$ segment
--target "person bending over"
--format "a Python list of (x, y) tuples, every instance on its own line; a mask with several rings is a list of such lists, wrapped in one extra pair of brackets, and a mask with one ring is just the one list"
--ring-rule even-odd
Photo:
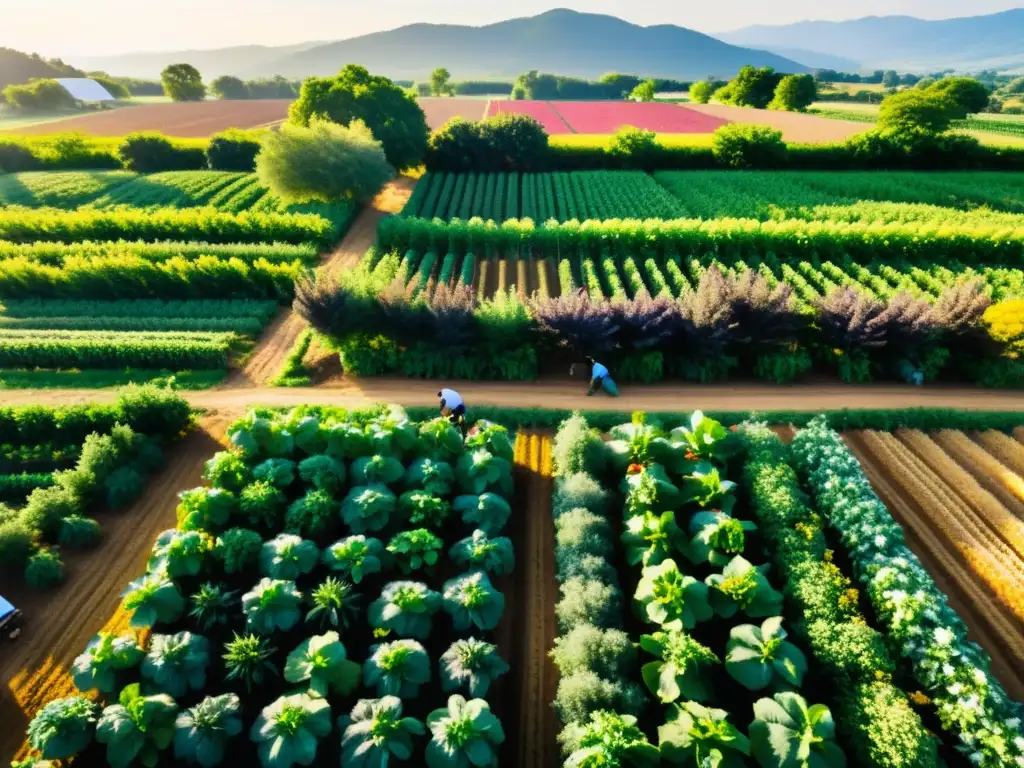
[(440, 401), (440, 411), (443, 416), (447, 416), (450, 422), (461, 430), (465, 435), (465, 423), (466, 407), (464, 401), (458, 393), (451, 389), (442, 389), (438, 394)]
[[(586, 396), (591, 396), (603, 388), (610, 396), (617, 396), (618, 392), (610, 377), (608, 368), (596, 361), (591, 357), (585, 357), (587, 368), (588, 366), (590, 385)], [(575, 376), (576, 368), (575, 364), (571, 370), (571, 374)]]

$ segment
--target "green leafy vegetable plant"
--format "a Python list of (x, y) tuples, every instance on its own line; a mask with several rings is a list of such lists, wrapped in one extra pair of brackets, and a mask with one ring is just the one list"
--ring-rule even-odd
[(296, 535), (282, 533), (263, 544), (260, 556), (260, 573), (271, 579), (293, 580), (304, 574), (311, 572), (318, 562), (320, 554), (315, 544)]
[(227, 591), (222, 584), (208, 582), (201, 585), (198, 591), (190, 596), (191, 609), (188, 615), (193, 619), (200, 630), (207, 631), (216, 627), (226, 624), (237, 604), (237, 592)]
[(242, 597), (242, 608), (247, 620), (247, 630), (266, 635), (278, 630), (288, 631), (298, 622), (301, 616), (300, 607), (302, 596), (294, 583), (290, 581), (269, 579), (265, 577)]
[(490, 537), (483, 530), (477, 529), (472, 535), (456, 542), (449, 550), (449, 556), (456, 566), (469, 569), (480, 570), (496, 576), (509, 575), (514, 569), (514, 550), (510, 539), (503, 537)]
[(504, 611), (505, 602), (504, 596), (494, 588), (485, 572), (475, 571), (447, 581), (443, 586), (443, 598), (444, 608), (452, 617), (454, 626), (457, 631), (468, 630), (472, 625), (484, 631), (494, 629), (499, 622)]
[(432, 616), (442, 607), (442, 598), (440, 594), (430, 589), (423, 583), (408, 581), (395, 581), (385, 585), (380, 598), (372, 603), (369, 608), (368, 619), (371, 627), (390, 630), (401, 636), (422, 639), (428, 638), (432, 627)]
[(341, 760), (345, 768), (382, 768), (388, 765), (392, 757), (404, 761), (411, 758), (413, 750), (413, 737), (426, 734), (425, 724), (413, 718), (402, 716), (402, 700), (396, 696), (384, 696), (377, 699), (360, 699), (349, 715), (339, 719), (339, 727), (343, 729), (341, 744), (342, 753)]
[(281, 490), (286, 489), (294, 483), (295, 479), (296, 463), (286, 458), (271, 458), (259, 464), (253, 468), (253, 476), (258, 480), (266, 482)]
[(461, 455), (456, 464), (456, 475), (460, 489), (463, 493), (479, 495), (488, 492), (496, 492), (507, 497), (512, 495), (512, 475), (510, 462), (491, 453), (484, 449), (478, 449)]
[(416, 491), (404, 492), (399, 499), (398, 505), (402, 515), (411, 525), (426, 526), (438, 528), (445, 522), (451, 511), (451, 504), (444, 499), (423, 491)]
[(227, 671), (226, 680), (238, 680), (244, 683), (247, 690), (262, 684), (268, 675), (277, 675), (278, 671), (271, 660), (277, 649), (267, 639), (255, 634), (240, 635), (236, 633), (231, 641), (225, 644), (225, 653), (223, 657)]
[(625, 549), (626, 559), (629, 565), (641, 564), (646, 567), (660, 564), (664, 560), (674, 556), (684, 542), (682, 532), (677, 525), (674, 511), (666, 511), (659, 514), (652, 512), (635, 515), (626, 520), (621, 539)]
[(751, 618), (767, 617), (779, 614), (782, 609), (783, 595), (772, 588), (765, 575), (769, 569), (770, 565), (755, 566), (738, 554), (729, 563), (721, 574), (710, 574), (705, 581), (710, 590), (709, 596), (711, 604), (716, 614), (724, 618), (730, 618), (741, 610)]
[(238, 493), (244, 487), (251, 482), (251, 471), (242, 454), (237, 451), (222, 451), (214, 454), (205, 464), (203, 476), (215, 487)]
[(206, 682), (206, 671), (209, 661), (209, 643), (204, 637), (187, 632), (180, 632), (173, 635), (153, 634), (150, 640), (150, 647), (141, 665), (141, 673), (147, 689), (168, 694), (175, 697), (183, 696), (189, 690), (202, 690)]
[(337, 632), (330, 631), (324, 634), (308, 638), (297, 646), (288, 656), (284, 671), (284, 679), (290, 683), (300, 683), (309, 682), (309, 692), (315, 696), (326, 697), (330, 691), (342, 695), (348, 695), (358, 686), (360, 677), (360, 665), (347, 659), (347, 652), (340, 640)]
[(144, 576), (129, 583), (123, 594), (123, 608), (132, 614), (130, 625), (136, 627), (149, 627), (161, 623), (172, 624), (183, 615), (186, 605), (184, 599), (175, 583), (160, 572)]
[(346, 479), (346, 473), (344, 465), (328, 455), (320, 454), (301, 461), (298, 466), (299, 476), (304, 482), (316, 488), (333, 494), (342, 489)]
[(494, 493), (486, 493), (478, 495), (461, 495), (456, 497), (452, 508), (460, 514), (463, 523), (474, 526), (489, 535), (496, 535), (503, 529), (511, 515), (511, 507), (506, 499)]
[(281, 697), (263, 709), (250, 729), (250, 740), (257, 744), (260, 762), (263, 768), (289, 768), (295, 764), (307, 766), (314, 762), (319, 741), (330, 733), (332, 725), (330, 704), (324, 699), (312, 697), (305, 692)]
[(312, 606), (310, 610), (306, 615), (305, 621), (311, 623), (319, 623), (321, 627), (329, 626), (336, 627), (347, 627), (358, 612), (358, 595), (353, 594), (351, 585), (329, 575), (324, 581), (309, 593), (309, 599)]
[(164, 572), (173, 579), (197, 575), (202, 569), (208, 553), (212, 550), (212, 540), (198, 531), (179, 532), (172, 529), (160, 534), (156, 541), (147, 568), (150, 572)]
[(669, 558), (658, 565), (644, 568), (634, 596), (643, 609), (647, 620), (659, 625), (665, 630), (691, 629), (699, 622), (711, 619), (713, 614), (706, 585), (681, 573), (675, 561)]
[(425, 569), (429, 572), (439, 559), (443, 541), (429, 530), (424, 528), (402, 532), (395, 535), (388, 544), (387, 551), (392, 555), (395, 562), (404, 574), (408, 575), (417, 570)]
[(397, 498), (385, 485), (374, 485), (372, 486), (357, 486), (352, 488), (343, 501), (341, 506), (342, 518), (344, 522), (354, 534), (360, 534), (379, 531), (386, 527), (397, 505)]
[(468, 700), (456, 694), (449, 697), (447, 707), (435, 710), (429, 715), (426, 722), (432, 736), (426, 751), (427, 768), (498, 768), (498, 748), (506, 738), (500, 721), (491, 713), (488, 703), (481, 699)]
[(179, 493), (180, 502), (177, 511), (178, 529), (185, 531), (218, 531), (227, 523), (237, 507), (238, 501), (231, 492), (220, 488), (197, 488)]
[(689, 425), (683, 425), (671, 431), (668, 438), (671, 442), (684, 445), (696, 459), (722, 462), (735, 454), (741, 447), (738, 441), (734, 439), (732, 433), (719, 422), (706, 416), (698, 409), (691, 416)]
[(363, 680), (366, 686), (375, 686), (378, 696), (399, 696), (405, 699), (416, 698), (421, 685), (429, 682), (431, 678), (430, 660), (424, 647), (416, 640), (397, 640), (391, 642), (374, 645), (369, 650), (369, 656), (363, 666)]
[(385, 555), (384, 545), (379, 539), (356, 535), (339, 540), (325, 549), (322, 555), (322, 560), (331, 570), (351, 579), (355, 584), (359, 584), (366, 575), (380, 572), (383, 566), (382, 560)]
[(353, 463), (351, 471), (353, 485), (361, 486), (372, 486), (376, 485), (391, 486), (396, 485), (405, 475), (405, 469), (399, 460), (389, 456), (376, 455), (357, 458)]
[(799, 687), (808, 668), (806, 658), (796, 646), (786, 640), (787, 634), (782, 627), (782, 616), (766, 618), (760, 627), (748, 624), (732, 627), (725, 662), (726, 672), (746, 688), (753, 691), (761, 690), (774, 683), (786, 686)]
[(824, 705), (819, 704), (811, 706), (798, 694), (791, 692), (780, 692), (769, 698), (759, 699), (754, 705), (755, 719), (749, 730), (752, 754), (762, 768), (786, 768), (793, 766), (812, 768), (843, 768), (846, 764), (845, 754), (834, 742), (835, 728), (830, 710)]
[(724, 567), (736, 555), (743, 553), (746, 543), (746, 534), (756, 530), (756, 525), (748, 521), (739, 521), (720, 511), (705, 510), (696, 513), (690, 518), (689, 531), (692, 537), (686, 550), (688, 558), (696, 564), (709, 563), (718, 567)]
[(485, 697), (492, 681), (509, 671), (509, 665), (499, 656), (495, 645), (473, 638), (456, 640), (440, 658), (440, 668), (442, 688), (445, 692), (455, 691), (464, 686), (469, 697)]
[(228, 741), (242, 732), (241, 701), (235, 693), (205, 697), (195, 706), (180, 712), (175, 720), (174, 747), (174, 759), (205, 768), (214, 768), (222, 763)]
[(681, 630), (670, 630), (641, 636), (640, 647), (660, 660), (646, 663), (642, 669), (642, 676), (648, 688), (663, 703), (670, 703), (682, 698), (693, 701), (705, 701), (713, 695), (709, 679), (709, 667), (720, 662), (714, 653)]
[(674, 764), (702, 766), (707, 765), (723, 768), (745, 768), (747, 762), (744, 758), (750, 756), (750, 742), (736, 727), (727, 721), (729, 713), (724, 710), (706, 707), (696, 702), (685, 702), (670, 706), (666, 722), (658, 730), (660, 753), (666, 760)]
[(567, 758), (564, 764), (567, 768), (600, 768), (604, 766), (629, 766), (633, 768), (656, 768), (660, 765), (658, 749), (649, 743), (645, 735), (637, 726), (637, 717), (602, 710), (591, 712), (589, 721), (584, 723), (574, 723), (567, 726), (558, 737)]
[(115, 692), (117, 685), (117, 672), (127, 670), (138, 665), (145, 655), (134, 638), (130, 636), (119, 637), (112, 634), (100, 632), (90, 641), (84, 652), (77, 657), (72, 664), (72, 672), (74, 683), (79, 690), (84, 692), (95, 689), (104, 694)]
[(49, 702), (37, 713), (28, 726), (27, 736), (30, 746), (41, 754), (44, 759), (51, 760), (70, 758), (88, 746), (92, 741), (97, 719), (97, 708), (94, 703), (80, 696), (72, 696)]
[(107, 745), (106, 757), (108, 765), (114, 768), (124, 768), (136, 762), (150, 768), (157, 766), (160, 751), (166, 749), (174, 738), (176, 716), (178, 708), (173, 698), (165, 694), (146, 696), (141, 695), (138, 684), (132, 684), (122, 690), (118, 703), (105, 708), (97, 724), (96, 741)]
[(682, 498), (685, 503), (696, 503), (703, 509), (713, 508), (726, 513), (730, 512), (735, 503), (735, 494), (736, 484), (731, 481), (722, 479), (718, 468), (714, 466), (709, 462), (701, 461), (696, 464), (687, 475), (683, 476), (681, 486)]
[(451, 464), (426, 457), (414, 460), (410, 465), (405, 476), (405, 485), (410, 488), (418, 488), (436, 496), (448, 496), (453, 490), (455, 478)]

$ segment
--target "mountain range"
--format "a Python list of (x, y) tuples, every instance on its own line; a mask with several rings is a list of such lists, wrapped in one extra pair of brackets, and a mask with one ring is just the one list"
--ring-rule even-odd
[(610, 71), (683, 79), (700, 79), (710, 76), (731, 77), (745, 64), (773, 67), (780, 72), (807, 72), (808, 67), (777, 54), (734, 46), (698, 32), (674, 25), (638, 26), (610, 16), (556, 9), (533, 17), (512, 19), (481, 27), (420, 23), (330, 43), (311, 43), (283, 48), (252, 46), (214, 50), (130, 54), (107, 57), (77, 57), (73, 63), (91, 71), (101, 70), (114, 75), (153, 78), (169, 63), (188, 62), (196, 66), (207, 80), (227, 73), (248, 79), (278, 75), (293, 78), (336, 73), (344, 64), (359, 63), (373, 72), (399, 79), (425, 80), (434, 67), (446, 66), (456, 79), (512, 79), (526, 71), (537, 70), (592, 79)]
[(782, 26), (751, 26), (717, 35), (721, 39), (737, 45), (761, 48), (785, 55), (793, 55), (808, 66), (838, 68), (812, 61), (814, 55), (824, 55), (854, 60), (860, 69), (894, 69), (898, 71), (930, 72), (951, 69), (968, 72), (989, 69), (1004, 71), (1024, 71), (1024, 7), (988, 15), (941, 20), (925, 20), (904, 16), (873, 16), (844, 22), (808, 21)]

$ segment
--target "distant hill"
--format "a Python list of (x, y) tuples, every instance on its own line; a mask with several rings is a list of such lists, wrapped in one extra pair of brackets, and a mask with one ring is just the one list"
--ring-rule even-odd
[(1018, 70), (1024, 66), (1024, 9), (1016, 9), (994, 14), (934, 21), (904, 16), (869, 17), (843, 22), (811, 21), (781, 26), (752, 26), (719, 35), (721, 39), (739, 45), (762, 47), (776, 50), (799, 49), (852, 59), (868, 69), (890, 68), (902, 71), (939, 71), (949, 68), (965, 71), (978, 71), (985, 69)]
[(310, 44), (279, 49), (251, 47), (199, 52), (178, 52), (79, 60), (83, 65), (121, 75), (154, 77), (167, 62), (187, 61), (198, 67), (207, 80), (224, 73), (249, 78), (281, 75), (291, 78), (332, 74), (350, 62), (396, 79), (425, 79), (435, 66), (446, 66), (457, 80), (475, 78), (510, 79), (532, 69), (570, 76), (593, 78), (610, 71), (680, 79), (699, 79), (712, 75), (729, 78), (743, 65), (770, 66), (782, 72), (807, 72), (806, 66), (776, 54), (737, 47), (685, 28), (669, 25), (641, 27), (614, 17), (559, 9), (532, 17), (513, 19), (482, 27), (451, 25), (417, 24), (326, 44)]
[[(254, 45), (230, 47), (221, 49), (160, 52), (144, 52), (110, 56), (76, 57), (75, 62), (89, 71), (105, 71), (117, 76), (150, 79), (158, 79), (165, 66), (176, 63), (189, 63), (198, 68), (207, 81), (226, 74), (237, 75), (244, 71), (256, 69), (294, 53), (322, 45), (322, 40), (280, 47)], [(271, 66), (267, 71), (269, 76), (277, 74)]]
[(29, 54), (6, 48), (0, 48), (0, 90), (11, 84), (18, 85), (28, 83), (32, 78), (82, 77), (85, 73), (57, 59), (51, 60), (44, 59), (35, 54)]

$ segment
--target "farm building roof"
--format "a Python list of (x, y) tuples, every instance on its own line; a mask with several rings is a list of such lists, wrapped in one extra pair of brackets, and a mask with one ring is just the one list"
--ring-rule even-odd
[(86, 102), (112, 101), (117, 100), (105, 88), (94, 80), (87, 78), (59, 78), (55, 80), (76, 100)]

